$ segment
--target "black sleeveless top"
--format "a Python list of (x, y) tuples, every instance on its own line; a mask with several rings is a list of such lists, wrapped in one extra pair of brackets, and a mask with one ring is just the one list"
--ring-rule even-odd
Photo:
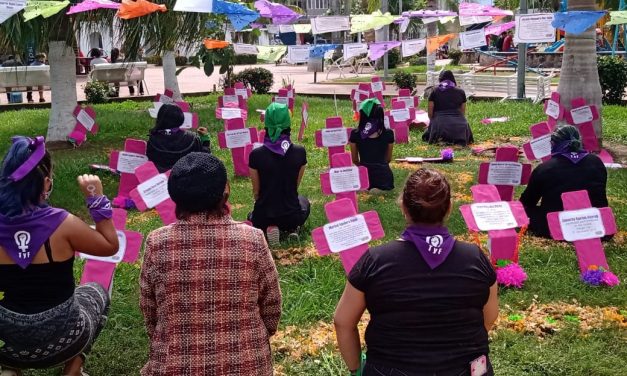
[(0, 300), (0, 306), (17, 313), (26, 314), (33, 314), (42, 312), (52, 308), (68, 300), (74, 294), (75, 283), (73, 273), (73, 267), (74, 257), (62, 262), (55, 262), (52, 257), (52, 251), (48, 239), (44, 246), (49, 262), (44, 264), (31, 264), (24, 269), (15, 264), (0, 265), (0, 292), (4, 292), (4, 299)]

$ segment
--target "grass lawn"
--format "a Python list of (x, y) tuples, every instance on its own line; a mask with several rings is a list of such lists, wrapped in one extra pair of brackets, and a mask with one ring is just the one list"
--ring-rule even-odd
[[(580, 282), (576, 258), (572, 246), (525, 236), (520, 253), (520, 262), (530, 277), (522, 290), (500, 289), (501, 316), (496, 330), (491, 332), (491, 357), (498, 375), (624, 375), (627, 371), (627, 251), (627, 170), (610, 170), (609, 174), (608, 195), (621, 232), (604, 248), (613, 271), (625, 282), (613, 289), (589, 287)], [(308, 232), (326, 222), (322, 206), (333, 198), (321, 195), (319, 175), (327, 166), (327, 150), (315, 148), (313, 133), (324, 125), (324, 118), (335, 115), (332, 100), (296, 97), (297, 109), (305, 98), (309, 104), (310, 124), (305, 136), (309, 164), (300, 191), (312, 200), (312, 212), (299, 244), (284, 244), (274, 252), (279, 271), (284, 301), (280, 330), (273, 340), (275, 367), (278, 375), (346, 375), (346, 370), (336, 348), (331, 324), (333, 311), (346, 281), (337, 256), (317, 257)], [(127, 102), (95, 106), (101, 131), (81, 148), (54, 151), (55, 183), (52, 205), (63, 207), (84, 218), (89, 218), (75, 181), (77, 175), (87, 172), (89, 163), (108, 163), (109, 151), (120, 149), (126, 137), (146, 139), (153, 122), (146, 111), (150, 102)], [(93, 375), (137, 375), (147, 356), (148, 346), (138, 299), (140, 262), (132, 265), (120, 264), (116, 274), (109, 321), (88, 359), (86, 371)], [(480, 101), (467, 104), (468, 117), (478, 144), (513, 143), (520, 146), (529, 135), (528, 126), (544, 119), (540, 105), (508, 102), (504, 103)], [(470, 155), (469, 149), (455, 149), (455, 163), (431, 166), (444, 172), (452, 183), (455, 208), (449, 224), (452, 233), (466, 240), (471, 240), (457, 208), (471, 200), (469, 188), (475, 183), (479, 163), (488, 159)], [(214, 153), (224, 160), (230, 173), (234, 219), (243, 220), (252, 207), (252, 192), (248, 179), (233, 178), (230, 154), (224, 150), (217, 150), (216, 134), (223, 126), (214, 116), (216, 96), (190, 98), (203, 126), (210, 128)], [(359, 193), (360, 211), (378, 210), (386, 233), (385, 242), (397, 238), (405, 226), (396, 200), (405, 179), (416, 166), (393, 165), (397, 189), (380, 197)], [(13, 134), (34, 135), (45, 134), (48, 118), (47, 109), (0, 113), (0, 151), (4, 156)], [(627, 145), (627, 129), (624, 125), (627, 110), (623, 107), (608, 107), (604, 109), (605, 140)], [(423, 144), (418, 131), (412, 130), (411, 143), (394, 147), (394, 156), (438, 156), (440, 147)], [(154, 212), (144, 213), (130, 212), (128, 227), (146, 234), (162, 224)], [(252, 110), (269, 105), (270, 96), (254, 96), (249, 103), (252, 115), (250, 126), (262, 126)], [(349, 101), (339, 101), (338, 109), (346, 124), (353, 125)], [(117, 191), (117, 180), (102, 173), (107, 195), (113, 197)], [(482, 118), (510, 116), (510, 122), (480, 125)], [(59, 371), (29, 371), (27, 375), (57, 375)], [(78, 276), (82, 268), (78, 264), (75, 271)]]

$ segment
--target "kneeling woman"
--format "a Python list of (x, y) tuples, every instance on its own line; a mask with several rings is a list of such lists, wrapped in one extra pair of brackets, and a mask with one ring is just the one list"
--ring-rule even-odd
[(497, 318), (498, 306), (496, 275), (488, 259), (477, 246), (456, 240), (443, 224), (451, 209), (451, 195), (449, 183), (438, 171), (420, 168), (410, 176), (403, 190), (401, 208), (408, 226), (399, 239), (368, 250), (349, 273), (348, 281), (335, 313), (335, 329), (341, 353), (349, 369), (356, 373), (360, 366), (361, 345), (357, 325), (366, 307), (371, 317), (366, 332), (367, 360), (362, 374), (366, 376), (391, 375), (470, 375), (471, 363), (485, 361), (489, 375), (493, 375), (489, 360), (488, 332)]
[(250, 218), (254, 226), (265, 231), (269, 226), (273, 226), (273, 244), (278, 233), (274, 232), (277, 226), (280, 231), (293, 231), (304, 224), (309, 215), (310, 203), (306, 198), (298, 195), (298, 189), (304, 173), (307, 161), (305, 148), (299, 145), (292, 144), (290, 137), (291, 122), (288, 108), (285, 104), (273, 103), (265, 110), (265, 125), (266, 135), (262, 146), (252, 151), (249, 158), (249, 167), (255, 202), (254, 209)]
[(546, 215), (551, 212), (558, 212), (563, 210), (563, 204), (561, 198), (562, 193), (583, 190), (587, 191), (593, 208), (608, 207), (608, 202), (606, 194), (607, 173), (604, 163), (595, 154), (590, 154), (583, 149), (580, 134), (576, 127), (568, 125), (557, 128), (551, 136), (552, 152), (551, 159), (537, 166), (532, 173), (528, 184), (520, 199), (530, 220), (528, 231), (537, 236), (551, 238)]
[(423, 140), (431, 144), (441, 142), (447, 144), (452, 144), (465, 146), (474, 142), (472, 132), (468, 123), (465, 117), (466, 103), (466, 95), (463, 89), (457, 88), (455, 78), (453, 74), (449, 69), (441, 73), (439, 77), (439, 85), (435, 87), (429, 96), (428, 109), (428, 113), (430, 120), (430, 125), (422, 136)]
[(111, 219), (112, 211), (98, 176), (84, 175), (78, 178), (79, 185), (86, 198), (87, 206), (96, 224), (95, 231), (81, 220), (66, 211), (49, 206), (47, 201), (52, 189), (52, 163), (41, 136), (35, 139), (16, 137), (4, 159), (0, 171), (0, 291), (4, 293), (4, 298), (0, 300), (0, 338), (5, 344), (0, 349), (1, 376), (20, 375), (19, 369), (44, 368), (65, 365), (62, 375), (81, 376), (85, 357), (105, 323), (110, 298), (103, 287), (95, 283), (75, 287), (73, 271), (74, 256), (77, 251), (96, 256), (111, 256), (119, 250), (117, 234)]
[(358, 128), (352, 131), (349, 139), (353, 163), (357, 165), (361, 165), (367, 168), (370, 185), (369, 189), (392, 190), (394, 187), (394, 177), (389, 165), (392, 158), (394, 139), (394, 134), (392, 130), (385, 129), (384, 124), (384, 111), (378, 99), (370, 98), (361, 103), (360, 107)]

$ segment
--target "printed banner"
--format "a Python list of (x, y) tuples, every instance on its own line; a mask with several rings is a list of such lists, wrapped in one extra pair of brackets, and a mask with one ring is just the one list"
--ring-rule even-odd
[(364, 54), (368, 54), (368, 45), (365, 43), (351, 43), (349, 44), (344, 44), (343, 47), (343, 54), (344, 60)]
[(237, 43), (233, 45), (235, 55), (257, 55), (259, 51), (258, 52), (257, 46), (249, 44), (241, 44)]
[(287, 51), (287, 46), (257, 46), (258, 51), (258, 59), (260, 60), (276, 62), (283, 57)]
[(213, 13), (213, 0), (177, 0), (177, 1), (173, 9), (174, 11), (185, 12), (208, 13)]
[(328, 17), (316, 17), (311, 20), (312, 34), (321, 34), (325, 33), (342, 31), (346, 30), (350, 30), (350, 20), (348, 16), (330, 16)]
[(26, 7), (26, 0), (0, 0), (0, 24)]
[(515, 24), (514, 43), (541, 43), (554, 42), (556, 37), (555, 33), (555, 29), (552, 25), (554, 14), (550, 13), (542, 13), (538, 14), (523, 14), (515, 16)]
[(461, 49), (471, 49), (481, 47), (487, 45), (486, 40), (486, 36), (483, 28), (478, 30), (473, 30), (459, 33)]
[(309, 58), (309, 45), (303, 46), (288, 46), (287, 62), (291, 64), (304, 63), (308, 62)]
[(402, 42), (402, 48), (401, 46), (402, 53), (402, 57), (408, 57), (417, 54), (423, 50), (426, 46), (426, 39), (416, 39), (412, 40), (407, 40)]
[(37, 17), (41, 15), (44, 19), (52, 16), (56, 14), (69, 5), (71, 3), (67, 0), (63, 1), (29, 1), (26, 6), (24, 13), (23, 12), (24, 21), (28, 21)]

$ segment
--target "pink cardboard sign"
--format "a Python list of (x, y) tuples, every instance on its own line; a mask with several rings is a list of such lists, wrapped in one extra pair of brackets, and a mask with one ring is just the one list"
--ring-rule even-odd
[(504, 146), (496, 149), (496, 154), (495, 161), (480, 164), (478, 182), (481, 184), (490, 184), (495, 185), (503, 201), (512, 201), (515, 186), (528, 184), (532, 168), (531, 164), (520, 164), (518, 161), (518, 148), (513, 146)]
[(298, 141), (301, 142), (302, 141), (304, 136), (304, 132), (308, 125), (309, 115), (308, 110), (308, 106), (307, 102), (303, 102), (301, 108), (301, 125), (299, 131), (298, 137)]
[(110, 155), (109, 167), (120, 172), (120, 181), (118, 189), (118, 195), (113, 201), (114, 206), (125, 207), (126, 200), (130, 197), (130, 193), (139, 183), (135, 174), (135, 169), (148, 161), (146, 155), (147, 141), (132, 139), (126, 139), (123, 151), (112, 151)]
[(560, 94), (557, 92), (552, 92), (550, 98), (544, 104), (544, 111), (547, 116), (547, 123), (549, 127), (552, 131), (560, 120), (564, 119), (565, 111), (564, 107), (561, 103), (560, 98)]
[(135, 174), (140, 184), (129, 193), (139, 211), (145, 211), (152, 208), (156, 209), (164, 224), (167, 225), (176, 222), (175, 208), (175, 204), (170, 197), (167, 188), (167, 180), (169, 175), (169, 171), (162, 174), (159, 173), (155, 165), (151, 162), (147, 162), (135, 169)]
[(542, 122), (533, 125), (529, 128), (533, 139), (523, 145), (523, 151), (527, 159), (531, 161), (534, 160), (539, 160), (546, 161), (551, 159), (551, 136), (552, 132), (551, 128), (547, 122)]
[(114, 277), (116, 265), (121, 262), (132, 263), (136, 261), (140, 252), (143, 240), (143, 235), (138, 232), (126, 230), (127, 211), (116, 208), (113, 211), (113, 215), (112, 219), (118, 234), (119, 246), (119, 250), (114, 256), (108, 257), (97, 257), (83, 254), (79, 254), (81, 258), (86, 258), (87, 260), (84, 266), (80, 283), (81, 285), (92, 282), (96, 282), (106, 289), (110, 291)]
[(241, 96), (233, 94), (231, 95), (225, 95), (218, 97), (218, 108), (239, 108), (243, 110), (247, 110), (247, 101)]
[(79, 146), (85, 142), (87, 137), (87, 133), (90, 133), (94, 135), (98, 133), (99, 128), (96, 122), (96, 114), (92, 107), (84, 107), (77, 105), (74, 110), (73, 114), (76, 120), (76, 124), (72, 132), (68, 135), (68, 139), (76, 145)]
[(251, 89), (247, 88), (242, 82), (236, 82), (233, 87), (229, 88), (225, 88), (224, 94), (229, 95), (236, 95), (240, 96), (245, 100), (247, 101), (252, 96), (252, 92)]
[(184, 112), (184, 120), (183, 124), (178, 128), (183, 129), (197, 129), (199, 125), (199, 118), (197, 113), (188, 112)]
[[(325, 212), (328, 220), (331, 226), (336, 226), (332, 230), (327, 227), (316, 228), (312, 232), (312, 237), (314, 244), (320, 255), (328, 255), (332, 253), (339, 253), (341, 261), (347, 275), (359, 259), (368, 249), (368, 244), (359, 241), (369, 239), (368, 241), (384, 238), (384, 231), (378, 215), (376, 211), (368, 211), (358, 216), (357, 211), (349, 199), (344, 198), (325, 204)], [(355, 240), (361, 244), (344, 250), (333, 249), (333, 246), (339, 243), (338, 239), (346, 239)], [(367, 232), (366, 236), (360, 239), (349, 239), (354, 237), (349, 235), (358, 233)]]
[(173, 96), (174, 98), (174, 93), (171, 89), (166, 89), (163, 94), (156, 94), (154, 101), (154, 102), (167, 103), (173, 103), (174, 101)]
[(253, 148), (247, 148), (247, 145), (259, 142), (257, 129), (253, 128), (247, 128), (241, 118), (227, 120), (225, 123), (225, 131), (218, 134), (218, 141), (220, 148), (227, 148), (231, 150), (231, 152), (234, 168), (235, 175), (240, 176), (249, 176), (248, 157)]
[(375, 97), (381, 102), (381, 106), (385, 108), (386, 107), (383, 95), (383, 93), (386, 88), (385, 82), (379, 77), (374, 75), (371, 79), (371, 89), (374, 94)]
[(332, 160), (331, 169), (325, 172), (320, 175), (320, 180), (322, 191), (325, 195), (335, 194), (336, 200), (345, 198), (351, 200), (356, 210), (358, 210), (357, 191), (367, 190), (369, 187), (369, 181), (367, 168), (363, 166), (357, 166), (353, 165), (350, 153), (337, 153), (332, 156)]
[(374, 95), (370, 90), (368, 86), (368, 90), (363, 90), (360, 83), (360, 88), (356, 89), (352, 89), (351, 94), (352, 107), (354, 112), (358, 112), (361, 102), (362, 102), (369, 98), (374, 97)]
[(593, 152), (599, 151), (600, 147), (594, 128), (593, 122), (599, 119), (599, 113), (597, 107), (594, 105), (587, 105), (585, 99), (581, 98), (572, 99), (571, 105), (572, 107), (570, 111), (566, 111), (564, 116), (568, 123), (577, 126), (581, 135), (583, 145), (584, 149)]
[[(332, 155), (345, 152), (345, 147), (348, 143), (350, 137), (351, 129), (343, 127), (342, 117), (332, 117), (326, 119), (326, 126), (324, 129), (315, 131), (315, 136), (316, 146), (328, 148), (329, 160), (329, 165), (332, 165)], [(340, 128), (344, 129), (343, 135), (339, 128)]]
[(248, 111), (240, 108), (220, 108), (218, 107), (215, 114), (217, 119), (227, 120), (236, 119), (242, 119), (246, 122)]

